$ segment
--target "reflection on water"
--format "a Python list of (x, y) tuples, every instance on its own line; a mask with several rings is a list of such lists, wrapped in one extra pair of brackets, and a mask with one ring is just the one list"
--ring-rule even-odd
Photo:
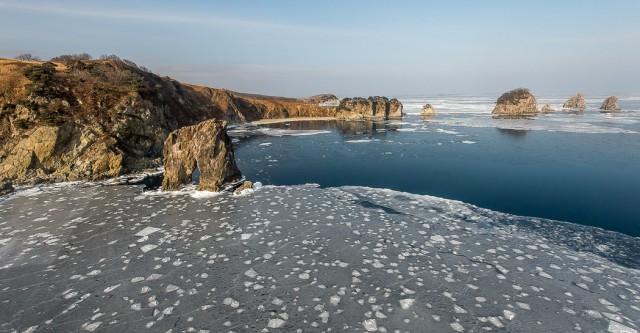
[(496, 129), (499, 133), (512, 138), (521, 139), (527, 134), (528, 130), (520, 129), (500, 128), (496, 128)]

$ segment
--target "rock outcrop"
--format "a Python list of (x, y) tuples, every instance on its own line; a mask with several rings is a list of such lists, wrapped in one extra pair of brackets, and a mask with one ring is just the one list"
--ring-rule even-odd
[(421, 113), (421, 117), (425, 119), (431, 119), (435, 117), (435, 109), (429, 104), (425, 104), (422, 109)]
[(317, 95), (306, 98), (301, 99), (302, 102), (305, 103), (309, 104), (313, 104), (326, 107), (336, 107), (339, 105), (340, 101), (335, 95), (331, 94), (320, 94), (322, 95)]
[(546, 104), (542, 107), (541, 112), (544, 113), (548, 113), (555, 112), (555, 110), (548, 104)]
[(347, 120), (380, 120), (397, 119), (402, 117), (402, 113), (403, 105), (395, 98), (390, 100), (385, 97), (374, 96), (367, 99), (363, 98), (344, 98), (337, 107), (336, 118)]
[(617, 105), (618, 99), (615, 95), (610, 97), (606, 98), (602, 105), (601, 104), (600, 110), (607, 111), (618, 111), (622, 109)]
[(563, 104), (563, 108), (568, 109), (584, 110), (586, 107), (584, 96), (582, 93), (577, 93), (577, 94), (573, 96)]
[(534, 96), (530, 93), (528, 89), (522, 88), (518, 88), (505, 93), (498, 98), (497, 102), (492, 114), (499, 116), (501, 115), (510, 116), (521, 116), (534, 115), (538, 113), (538, 105)]
[(10, 182), (2, 182), (4, 183), (0, 183), (0, 195), (3, 195), (11, 193), (15, 190), (14, 189), (13, 184)]
[(248, 190), (253, 188), (253, 183), (250, 181), (245, 181), (238, 187), (234, 190), (234, 194), (238, 195), (243, 193), (243, 191)]
[(242, 122), (270, 118), (307, 117), (335, 117), (336, 108), (306, 103), (298, 99), (262, 98), (256, 94), (253, 98), (237, 96), (227, 90), (183, 84), (167, 77), (160, 77), (129, 62), (115, 60), (73, 61), (49, 63), (0, 59), (0, 182), (29, 183), (47, 181), (97, 180), (161, 166), (163, 144), (170, 132), (185, 126), (197, 124), (208, 119), (218, 119), (230, 122)]
[(220, 191), (224, 185), (241, 180), (241, 174), (235, 162), (233, 146), (226, 132), (227, 121), (208, 120), (196, 125), (184, 127), (170, 133), (164, 144), (164, 177), (162, 185), (162, 191), (175, 190), (191, 182), (193, 173), (196, 167), (200, 173), (200, 182), (197, 186), (196, 190)]

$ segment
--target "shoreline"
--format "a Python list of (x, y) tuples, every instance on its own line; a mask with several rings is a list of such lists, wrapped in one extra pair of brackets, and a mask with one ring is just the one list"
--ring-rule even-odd
[(250, 125), (259, 125), (279, 123), (289, 122), (304, 121), (326, 121), (337, 120), (337, 117), (294, 117), (290, 118), (268, 119), (264, 119), (243, 123)]

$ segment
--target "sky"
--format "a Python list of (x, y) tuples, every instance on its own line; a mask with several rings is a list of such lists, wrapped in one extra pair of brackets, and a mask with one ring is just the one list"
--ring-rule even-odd
[(31, 53), (45, 60), (58, 55), (87, 52), (97, 58), (103, 54), (114, 54), (148, 68), (158, 75), (171, 77), (183, 82), (260, 94), (300, 97), (323, 93), (334, 93), (340, 97), (377, 95), (394, 96), (448, 94), (498, 94), (516, 87), (527, 87), (535, 94), (572, 94), (578, 91), (597, 95), (640, 93), (640, 0), (599, 1), (583, 0), (496, 1), (408, 1), (345, 0), (303, 1), (166, 1), (160, 0), (114, 1), (10, 1), (0, 0), (0, 58), (11, 58), (23, 53)]

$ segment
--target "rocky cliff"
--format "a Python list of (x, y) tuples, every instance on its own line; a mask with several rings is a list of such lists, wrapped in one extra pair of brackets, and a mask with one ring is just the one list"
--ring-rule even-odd
[(538, 113), (538, 105), (534, 96), (530, 93), (528, 89), (523, 88), (519, 88), (507, 92), (501, 95), (498, 99), (495, 107), (491, 114), (495, 115), (518, 116), (534, 115)]
[(612, 96), (605, 99), (600, 108), (600, 110), (607, 111), (618, 111), (622, 109), (617, 105), (618, 99), (616, 96)]
[(135, 64), (114, 60), (52, 62), (36, 62), (0, 59), (0, 181), (29, 182), (83, 180), (98, 180), (161, 165), (163, 143), (171, 131), (213, 118), (235, 123), (270, 118), (335, 116), (335, 109), (294, 100), (263, 99), (238, 97), (226, 90), (183, 84), (168, 77), (161, 77), (139, 68)]
[(573, 96), (563, 104), (563, 108), (567, 109), (571, 109), (584, 110), (586, 107), (584, 96), (582, 93), (577, 93), (577, 94)]
[(239, 181), (242, 175), (236, 165), (232, 143), (226, 132), (227, 122), (211, 119), (196, 125), (184, 127), (170, 133), (164, 144), (163, 152), (164, 158), (164, 177), (162, 185), (162, 191), (175, 190), (191, 182), (193, 172), (197, 168), (200, 173), (200, 182), (197, 186), (196, 190), (220, 191), (225, 184)]
[(363, 98), (346, 98), (342, 100), (337, 108), (335, 118), (349, 120), (361, 120), (365, 119), (370, 120), (379, 120), (396, 119), (402, 117), (402, 113), (403, 105), (395, 98), (390, 100), (385, 97), (374, 96), (367, 99)]

